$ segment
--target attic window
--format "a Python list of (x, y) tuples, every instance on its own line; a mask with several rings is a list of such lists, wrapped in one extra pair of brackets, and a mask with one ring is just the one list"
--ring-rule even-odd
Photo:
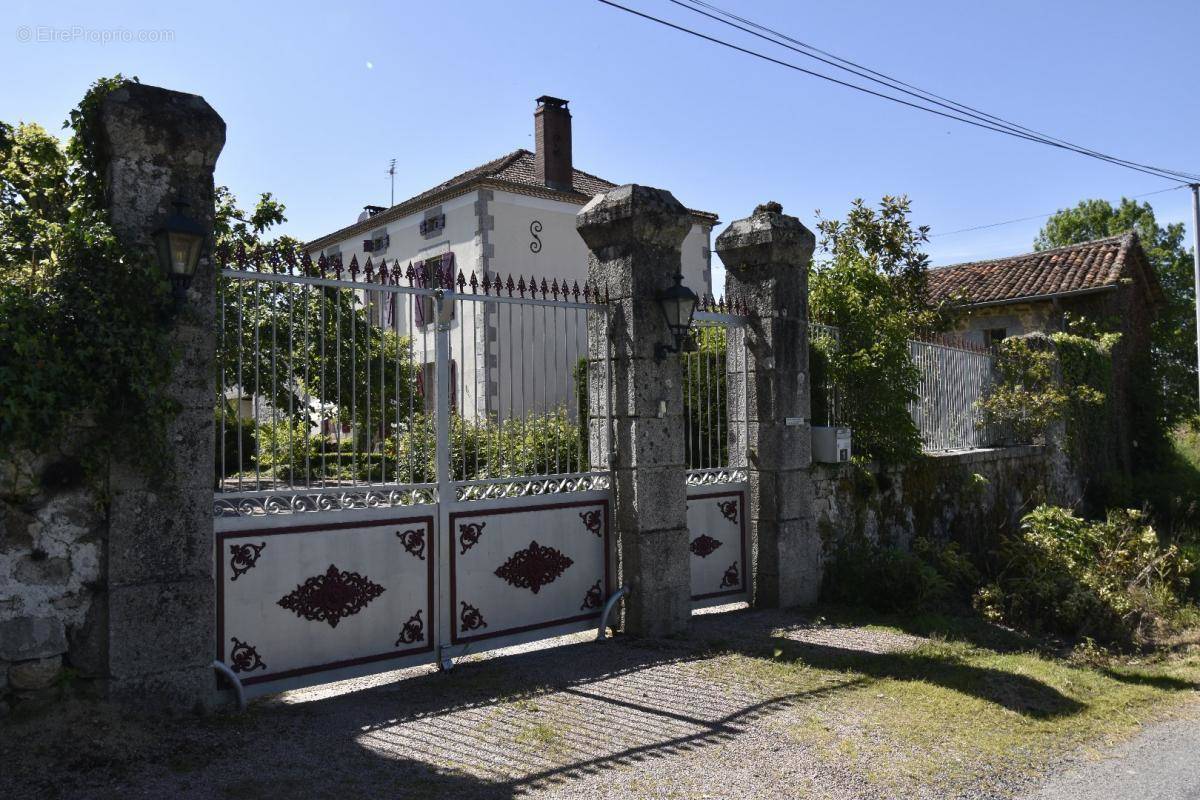
[(431, 236), (436, 234), (445, 228), (445, 214), (441, 213), (427, 217), (420, 224), (420, 231), (423, 236)]
[(363, 240), (363, 248), (364, 252), (379, 254), (387, 251), (390, 244), (390, 238), (385, 227), (371, 233), (371, 238)]

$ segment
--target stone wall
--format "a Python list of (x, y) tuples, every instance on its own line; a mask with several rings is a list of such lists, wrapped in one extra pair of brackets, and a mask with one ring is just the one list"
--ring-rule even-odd
[(57, 696), (61, 687), (103, 676), (106, 668), (103, 570), (107, 520), (101, 493), (87, 485), (80, 463), (69, 450), (35, 456), (26, 454), (0, 463), (0, 716), (7, 711), (13, 700), (38, 700)]
[(861, 536), (884, 545), (907, 549), (917, 535), (941, 542), (956, 541), (969, 552), (985, 552), (994, 546), (1002, 532), (1015, 529), (1021, 517), (1041, 502), (1073, 503), (1072, 484), (1065, 462), (1053, 447), (1024, 446), (925, 456), (912, 463), (885, 469), (863, 470), (851, 465), (813, 465), (814, 503), (813, 511), (827, 556), (849, 537)]

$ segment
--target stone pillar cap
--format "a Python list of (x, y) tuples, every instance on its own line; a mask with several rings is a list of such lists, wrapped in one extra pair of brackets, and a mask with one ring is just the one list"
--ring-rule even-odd
[(734, 221), (717, 237), (716, 250), (726, 268), (733, 269), (769, 264), (788, 265), (798, 268), (806, 268), (815, 247), (815, 235), (795, 217), (783, 213), (781, 204), (773, 201), (758, 206), (750, 217)]
[(687, 209), (667, 190), (634, 184), (627, 184), (596, 196), (577, 213), (576, 222), (577, 231), (592, 250), (614, 245), (630, 243), (666, 247), (678, 247), (691, 227), (691, 216)]
[(185, 165), (200, 168), (212, 168), (225, 143), (226, 127), (224, 120), (201, 96), (130, 81), (125, 83), (105, 96), (100, 107), (101, 130), (107, 151), (126, 155), (133, 152), (146, 159), (182, 160)]

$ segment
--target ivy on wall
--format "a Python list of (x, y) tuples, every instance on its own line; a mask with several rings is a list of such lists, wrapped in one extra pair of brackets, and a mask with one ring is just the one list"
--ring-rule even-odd
[(152, 254), (132, 250), (119, 243), (106, 215), (97, 126), (98, 109), (105, 96), (126, 82), (120, 75), (96, 81), (64, 125), (73, 132), (65, 145), (37, 124), (0, 125), (0, 458), (20, 449), (42, 451), (73, 426), (85, 425), (95, 432), (85, 449), (94, 465), (116, 450), (154, 453), (143, 445), (160, 435), (172, 410), (162, 391), (169, 377), (172, 361), (166, 321), (170, 306), (168, 285)]
[(998, 345), (996, 357), (997, 382), (979, 405), (984, 415), (984, 422), (1006, 431), (1010, 441), (1028, 443), (1044, 438), (1051, 425), (1060, 421), (1066, 424), (1068, 446), (1072, 456), (1078, 459), (1100, 452), (1109, 430), (1107, 404), (1112, 384), (1112, 350), (1120, 334), (1092, 332), (1094, 336), (1073, 332), (1059, 332), (1049, 335), (1034, 335), (1008, 338)]

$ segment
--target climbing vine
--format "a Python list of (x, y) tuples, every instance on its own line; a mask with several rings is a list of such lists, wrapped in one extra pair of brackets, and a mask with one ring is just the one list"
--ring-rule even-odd
[(1094, 337), (1074, 332), (1059, 332), (1049, 336), (1035, 335), (1005, 339), (998, 347), (996, 357), (997, 382), (979, 405), (984, 415), (984, 422), (1006, 432), (1008, 439), (1017, 442), (1032, 442), (1044, 437), (1052, 424), (1062, 421), (1066, 424), (1068, 444), (1074, 457), (1098, 450), (1108, 430), (1108, 417), (1104, 410), (1111, 388), (1111, 352), (1120, 334), (1098, 332)]
[(130, 452), (147, 451), (142, 445), (160, 435), (172, 410), (162, 390), (170, 374), (172, 359), (166, 324), (169, 296), (165, 278), (151, 255), (125, 247), (115, 236), (105, 209), (97, 114), (104, 97), (126, 82), (120, 75), (96, 81), (63, 126), (73, 132), (65, 145), (37, 124), (0, 125), (0, 457), (18, 449), (43, 450), (76, 425), (97, 432), (83, 449), (94, 464), (123, 446)]

